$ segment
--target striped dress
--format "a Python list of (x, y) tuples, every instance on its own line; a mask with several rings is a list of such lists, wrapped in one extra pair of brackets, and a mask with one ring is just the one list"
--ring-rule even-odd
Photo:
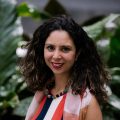
[[(55, 98), (55, 99), (51, 97), (49, 98), (46, 96), (40, 97), (42, 98), (37, 108), (32, 117), (32, 118), (29, 117), (34, 106), (34, 105), (29, 107), (28, 112), (28, 114), (25, 120), (85, 120), (86, 115), (88, 106), (90, 103), (92, 95), (91, 94), (87, 88), (86, 91), (81, 99), (80, 95), (73, 95), (71, 91), (70, 91), (67, 93), (59, 97)], [(41, 94), (40, 96), (42, 96)]]
[(49, 98), (45, 96), (44, 97), (41, 102), (32, 120), (63, 120), (63, 114), (64, 106), (66, 95), (62, 95), (64, 96), (61, 96), (55, 99), (51, 98)]

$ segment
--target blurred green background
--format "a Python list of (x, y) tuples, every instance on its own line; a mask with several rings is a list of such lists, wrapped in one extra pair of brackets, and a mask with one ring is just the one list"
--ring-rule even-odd
[[(58, 14), (69, 14), (64, 6), (63, 6), (56, 0), (48, 0), (48, 2), (44, 8), (44, 10), (39, 10), (36, 6), (23, 2), (17, 4), (17, 1), (13, 0), (0, 0), (0, 120), (24, 120), (25, 115), (29, 104), (32, 98), (33, 94), (27, 88), (23, 78), (20, 73), (18, 65), (20, 58), (24, 56), (25, 52), (26, 51), (20, 48), (24, 43), (32, 38), (31, 34), (27, 33), (23, 30), (24, 26), (22, 23), (22, 18), (30, 18), (37, 23), (41, 23), (45, 20), (49, 18)], [(104, 120), (120, 120), (120, 64), (120, 14), (111, 14), (103, 16), (97, 16), (93, 18), (83, 22), (81, 24), (85, 30), (86, 30), (90, 37), (92, 37), (97, 46), (99, 52), (105, 63), (108, 67), (109, 71), (112, 75), (112, 79), (107, 87), (109, 97), (109, 101), (103, 106), (101, 106)]]

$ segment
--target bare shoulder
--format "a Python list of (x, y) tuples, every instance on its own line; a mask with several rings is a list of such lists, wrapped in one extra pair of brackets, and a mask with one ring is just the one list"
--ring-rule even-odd
[(96, 98), (94, 98), (96, 97), (92, 95), (92, 96), (89, 106), (88, 104), (88, 108), (86, 116), (86, 120), (102, 120), (102, 113), (100, 107)]

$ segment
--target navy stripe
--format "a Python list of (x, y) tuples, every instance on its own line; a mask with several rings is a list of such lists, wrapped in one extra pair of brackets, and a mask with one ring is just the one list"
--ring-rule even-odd
[(43, 120), (50, 106), (53, 99), (54, 98), (47, 98), (47, 99), (40, 114), (39, 115), (36, 120)]
[(62, 120), (63, 120), (63, 114), (61, 119)]

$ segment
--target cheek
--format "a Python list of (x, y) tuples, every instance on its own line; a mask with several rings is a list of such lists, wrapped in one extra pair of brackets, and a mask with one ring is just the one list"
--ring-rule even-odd
[(74, 63), (75, 59), (75, 54), (71, 54), (66, 56), (66, 60), (69, 62)]
[(44, 50), (44, 57), (46, 63), (47, 53), (46, 55), (46, 50)]
[(49, 61), (48, 63), (49, 59), (49, 58), (47, 54), (44, 54), (44, 59), (47, 66), (49, 66)]
[(48, 52), (44, 51), (44, 57), (45, 61), (47, 61), (51, 58), (51, 54)]

